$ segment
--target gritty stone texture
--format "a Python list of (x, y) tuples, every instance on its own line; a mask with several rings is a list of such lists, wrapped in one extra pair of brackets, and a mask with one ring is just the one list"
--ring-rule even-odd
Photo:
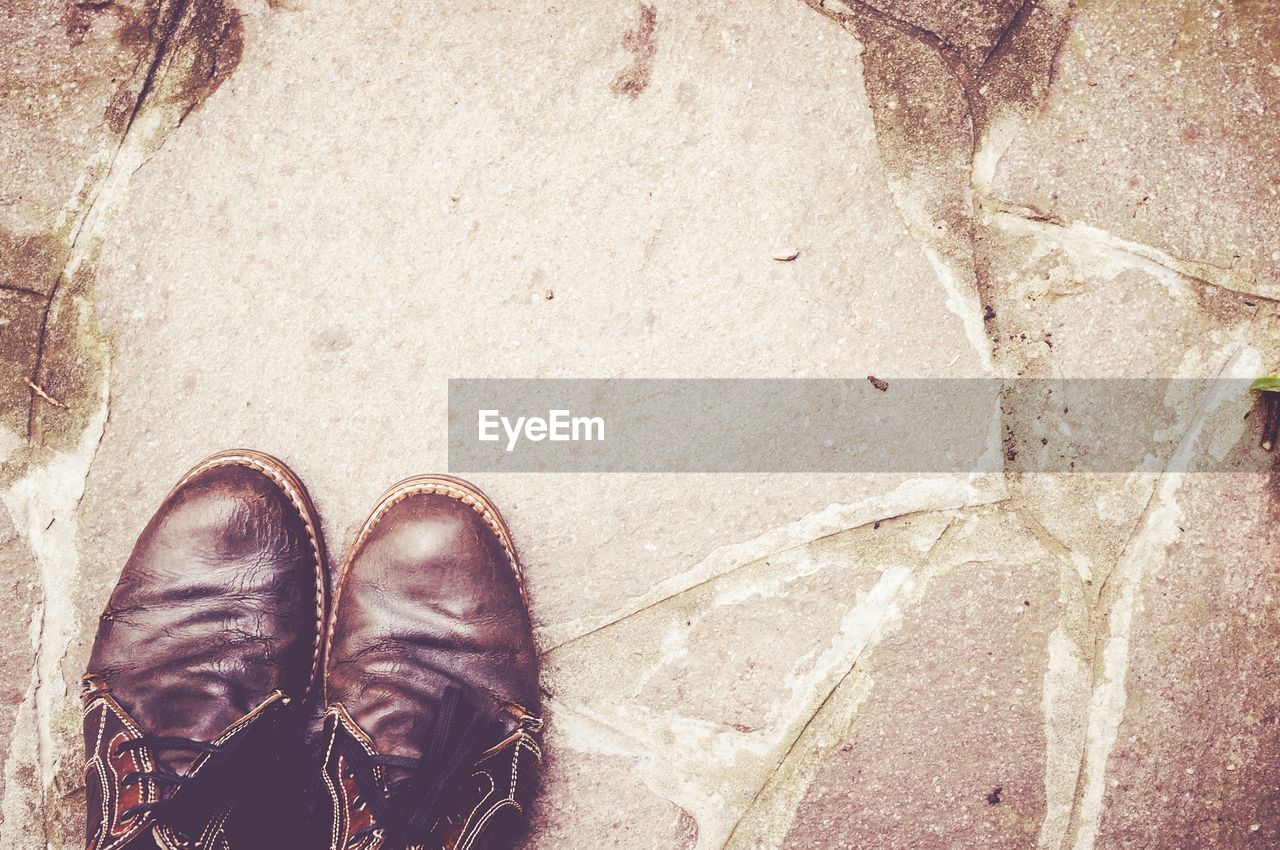
[[(73, 452), (85, 432), (93, 430), (105, 398), (106, 350), (98, 331), (93, 291), (103, 224), (133, 171), (197, 105), (214, 93), (239, 62), (243, 29), (239, 12), (218, 0), (171, 0), (68, 3), (26, 3), (7, 9), (0, 25), (20, 48), (0, 70), (2, 162), (6, 166), (0, 217), (0, 288), (42, 301), (33, 343), (27, 334), (8, 337), (0, 348), (0, 361), (6, 372), (26, 372), (27, 411), (9, 408), (0, 458), (0, 479), (12, 479), (29, 463), (49, 462), (49, 451)], [(27, 441), (26, 451), (14, 451), (14, 435)]]
[(902, 848), (915, 846), (1017, 848), (1033, 846), (1044, 816), (1044, 724), (1041, 710), (1044, 648), (1057, 622), (1058, 577), (1051, 562), (1019, 564), (1011, 557), (998, 566), (980, 563), (966, 564), (935, 580), (920, 605), (902, 616), (911, 623), (883, 642), (869, 662), (867, 673), (876, 683), (854, 732), (818, 772), (782, 846), (799, 850), (818, 850), (832, 846)]
[[(899, 603), (919, 595), (927, 554), (960, 518), (933, 512), (920, 516), (874, 523), (758, 560), (550, 652), (545, 660), (553, 705), (566, 707), (556, 723), (569, 727), (568, 741), (582, 751), (635, 753), (640, 759), (637, 771), (695, 817), (703, 843), (713, 846), (752, 847), (758, 820), (766, 824), (776, 842), (786, 830), (795, 806), (778, 809), (762, 792), (780, 772), (805, 771), (814, 765), (807, 758), (797, 765), (792, 755), (812, 748), (798, 745), (819, 708), (867, 686), (857, 664), (896, 624)], [(826, 751), (829, 741), (811, 749)]]
[[(1236, 292), (1192, 284), (1158, 267), (1126, 264), (1065, 229), (1000, 213), (982, 239), (992, 317), (985, 322), (998, 358), (1017, 365), (1017, 375), (1045, 379), (1069, 377), (1100, 379), (1146, 376), (1187, 379), (1216, 374), (1240, 356), (1259, 313), (1258, 305)], [(1080, 384), (1073, 389), (1043, 383), (1013, 388), (1005, 399), (1005, 448), (1010, 469), (1056, 469), (1067, 473), (1080, 458), (1087, 464), (1091, 454), (1146, 459), (1146, 468), (1158, 470), (1170, 461), (1203, 398), (1195, 384), (1154, 380), (1132, 386), (1123, 419), (1113, 409), (1097, 409)], [(1151, 477), (1084, 474), (1056, 475), (1028, 474), (1014, 483), (1035, 523), (1064, 546), (1088, 594), (1095, 595), (1122, 554), (1132, 528), (1147, 507), (1154, 483)], [(1120, 445), (1112, 423), (1121, 421), (1132, 444)], [(1102, 434), (1098, 420), (1110, 423)]]
[[(152, 236), (140, 241), (121, 229), (108, 239), (100, 270), (101, 322), (115, 344), (112, 416), (165, 438), (105, 440), (89, 498), (118, 503), (114, 488), (163, 491), (173, 470), (222, 445), (248, 442), (296, 461), (323, 506), (330, 539), (340, 547), (376, 495), (401, 476), (446, 466), (443, 432), (448, 377), (551, 376), (826, 376), (874, 373), (976, 374), (980, 363), (927, 260), (892, 209), (852, 41), (825, 21), (779, 9), (749, 16), (672, 6), (658, 22), (654, 83), (634, 101), (609, 90), (613, 75), (630, 60), (619, 39), (636, 25), (631, 12), (564, 21), (567, 11), (532, 16), (522, 27), (496, 27), (492, 46), (472, 63), (418, 63), (371, 105), (363, 79), (384, 69), (383, 59), (358, 48), (366, 42), (397, 44), (416, 24), (390, 16), (348, 18), (315, 10), (261, 19), (258, 37), (279, 47), (247, 56), (230, 84), (136, 175), (123, 217)], [(742, 478), (575, 477), (570, 488), (557, 478), (508, 476), (479, 481), (510, 513), (523, 546), (539, 624), (571, 635), (689, 569), (725, 543), (740, 543), (810, 513), (891, 490), (898, 480), (836, 477), (817, 490), (802, 478), (778, 479), (765, 501)], [(494, 26), (492, 9), (477, 8), (446, 20), (432, 38), (442, 52)], [(817, 67), (849, 93), (836, 100), (806, 83)], [(224, 329), (260, 321), (269, 329), (250, 346)], [(803, 242), (803, 261), (775, 263), (774, 246)], [(156, 297), (137, 301), (136, 281), (151, 281)], [(294, 302), (305, 291), (315, 317), (303, 319)], [(518, 92), (505, 69), (522, 56)], [(349, 111), (362, 120), (334, 125), (330, 115)], [(885, 288), (885, 279), (923, 281), (923, 285)], [(157, 397), (187, 399), (178, 409), (153, 403)], [(206, 270), (205, 284), (190, 286), (192, 269)], [(491, 126), (479, 139), (460, 128)], [(765, 152), (790, 150), (785, 164)], [(743, 61), (768, 72), (742, 74)], [(135, 504), (140, 522), (152, 502)], [(299, 148), (297, 137), (325, 140)]]
[(38, 294), (0, 290), (0, 328), (4, 335), (0, 347), (4, 356), (0, 359), (0, 412), (3, 416), (0, 451), (7, 455), (19, 443), (26, 430), (30, 391), (27, 382), (32, 374), (41, 321), (44, 310), (44, 298)]
[(891, 19), (905, 23), (935, 37), (941, 46), (959, 51), (969, 64), (980, 64), (1000, 40), (1023, 4), (1015, 0), (1000, 0), (993, 2), (970, 0), (946, 4), (940, 4), (924, 0), (906, 0), (902, 2), (888, 2), (884, 0), (872, 0), (867, 4)]
[(1111, 790), (1098, 835), (1099, 846), (1126, 850), (1156, 846), (1187, 846), (1222, 848), (1265, 848), (1280, 844), (1280, 702), (1275, 683), (1280, 674), (1276, 653), (1257, 649), (1276, 646), (1280, 635), (1274, 607), (1280, 592), (1275, 478), (1244, 473), (1232, 476), (1230, 489), (1216, 485), (1213, 476), (1190, 476), (1176, 494), (1180, 524), (1188, 530), (1168, 550), (1164, 564), (1144, 575), (1140, 595), (1144, 616), (1134, 624), (1127, 710), (1107, 769)]
[[(0, 14), (0, 40), (7, 54), (0, 64), (0, 319), (6, 323), (0, 327), (0, 478), (5, 478), (6, 462), (29, 433), (33, 405), (40, 402), (26, 381), (36, 379), (47, 308), (68, 260), (80, 220), (76, 211), (87, 204), (106, 167), (104, 153), (118, 137), (104, 117), (145, 51), (136, 41), (145, 30), (146, 10), (141, 3), (124, 2), (95, 5), (28, 0), (7, 4)], [(84, 425), (78, 422), (71, 429), (78, 433)]]
[(596, 847), (611, 850), (641, 847), (669, 850), (694, 850), (698, 837), (697, 825), (689, 813), (655, 793), (632, 770), (636, 760), (574, 752), (569, 745), (553, 737), (544, 782), (561, 790), (538, 807), (531, 832), (533, 837), (525, 843), (525, 847), (552, 846), (569, 850), (591, 850)]
[(654, 711), (678, 712), (680, 716), (726, 725), (746, 735), (768, 725), (778, 694), (779, 683), (795, 681), (809, 672), (825, 637), (839, 630), (842, 615), (873, 587), (873, 574), (823, 568), (816, 573), (789, 576), (779, 588), (758, 587), (745, 599), (716, 604), (674, 634), (660, 661), (648, 676), (636, 697), (638, 703)]
[[(1072, 456), (1091, 435), (1088, 407), (1009, 394), (988, 448), (1008, 461), (1003, 476), (476, 475), (506, 513), (527, 569), (550, 716), (545, 785), (525, 848), (1025, 848), (1268, 847), (1278, 843), (1276, 463), (1259, 449), (1256, 401), (1215, 395), (1213, 379), (1251, 377), (1280, 367), (1275, 271), (1277, 19), (1265, 3), (962, 2), (642, 3), (605, 8), (474, 3), (437, 11), (384, 3), (118, 0), (100, 4), (18, 4), (0, 15), (0, 322), (1, 580), (13, 596), (0, 660), (1, 848), (80, 846), (83, 797), (76, 690), (102, 604), (138, 533), (180, 472), (207, 453), (240, 444), (282, 455), (310, 486), (335, 560), (378, 495), (401, 476), (444, 469), (448, 377), (860, 377), (982, 376), (1207, 378), (1202, 391), (1171, 395), (1155, 382), (1134, 391), (1133, 433), (1158, 436), (1148, 471), (1128, 475), (1026, 474), (1017, 459)], [(1236, 473), (1162, 475), (1165, 464), (1208, 458)]]
[[(39, 241), (44, 234), (64, 235), (63, 210), (71, 199), (84, 190), (85, 171), (97, 168), (101, 147), (118, 134), (104, 117), (120, 97), (120, 87), (146, 52), (147, 3), (128, 0), (106, 3), (65, 3), (60, 0), (20, 0), (8, 3), (0, 14), (0, 41), (6, 45), (6, 60), (0, 68), (0, 160), (3, 164), (0, 233), (4, 233), (6, 283), (48, 293), (58, 268)], [(33, 265), (19, 281), (10, 262), (25, 259)], [(25, 241), (27, 250), (18, 250)]]
[(1273, 113), (1280, 96), (1280, 17), (1270, 2), (1204, 2), (1136, 4), (1092, 1), (1080, 3), (1058, 64), (1057, 81), (1031, 131), (1017, 137), (1004, 156), (993, 191), (1000, 198), (1039, 210), (1065, 222), (1084, 222), (1130, 241), (1152, 246), (1175, 257), (1235, 272), (1246, 285), (1275, 299), (1280, 293), (1280, 266), (1267, 238), (1280, 224), (1280, 191), (1274, 163), (1280, 150), (1280, 124)]
[[(0, 566), (3, 570), (3, 589), (6, 600), (6, 614), (0, 626), (0, 740), (12, 740), (20, 709), (27, 692), (32, 674), (32, 617), (37, 614), (40, 586), (35, 566), (22, 538), (6, 516), (0, 516)], [(9, 780), (6, 775), (0, 775), (0, 795), (5, 794), (5, 783)]]

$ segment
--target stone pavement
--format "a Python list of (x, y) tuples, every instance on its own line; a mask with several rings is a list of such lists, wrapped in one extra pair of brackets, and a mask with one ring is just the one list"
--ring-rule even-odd
[[(400, 476), (445, 468), (446, 380), (451, 377), (1252, 377), (1280, 367), (1280, 118), (1280, 14), (1271, 0), (1126, 3), (1121, 0), (779, 0), (649, 4), (339, 3), (328, 0), (12, 0), (0, 14), (0, 496), (0, 575), (10, 595), (0, 648), (0, 848), (77, 847), (83, 798), (75, 691), (102, 604), (140, 529), (174, 479), (203, 454), (240, 444), (283, 456), (311, 487), (337, 559), (375, 497)], [(1212, 392), (1192, 398), (1154, 396), (1134, 408), (1135, 425), (1163, 435), (1172, 459), (1211, 456), (1237, 474), (775, 475), (475, 475), (507, 514), (526, 565), (544, 662), (550, 728), (546, 782), (528, 848), (1042, 848), (1072, 850), (1280, 847), (1280, 478), (1260, 448), (1256, 399)], [(1009, 402), (993, 450), (1011, 456), (1064, 449), (1080, 414)]]

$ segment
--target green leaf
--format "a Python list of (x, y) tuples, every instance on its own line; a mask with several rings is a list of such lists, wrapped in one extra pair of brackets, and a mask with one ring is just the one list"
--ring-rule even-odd
[(1257, 378), (1251, 385), (1249, 389), (1269, 392), (1280, 392), (1280, 375), (1271, 375)]

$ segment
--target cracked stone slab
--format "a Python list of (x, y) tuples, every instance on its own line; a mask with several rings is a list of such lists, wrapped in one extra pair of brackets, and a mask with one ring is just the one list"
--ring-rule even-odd
[[(1046, 381), (1027, 383), (1028, 392), (1012, 391), (1004, 401), (1005, 447), (1009, 469), (1070, 469), (1070, 459), (1085, 455), (1105, 437), (1105, 452), (1150, 458), (1144, 468), (1153, 473), (1165, 467), (1203, 402), (1207, 386), (1195, 382), (1167, 383), (1162, 379), (1210, 379), (1240, 357), (1253, 358), (1261, 370), (1268, 347), (1253, 344), (1251, 331), (1262, 309), (1243, 295), (1193, 281), (1164, 268), (1061, 228), (1007, 212), (986, 218), (981, 243), (991, 311), (986, 322), (997, 357), (1022, 376), (1041, 379), (1153, 378), (1128, 390), (1133, 399), (1125, 415), (1090, 409), (1087, 395)], [(1063, 547), (1091, 596), (1097, 594), (1153, 493), (1154, 474), (1023, 474), (1012, 485), (1025, 509), (1050, 540)], [(1104, 435), (1096, 430), (1100, 415), (1108, 424)], [(1132, 445), (1125, 450), (1116, 443), (1127, 434)], [(1228, 436), (1240, 430), (1236, 425), (1222, 430)]]
[(580, 736), (579, 748), (638, 759), (637, 771), (648, 787), (684, 808), (694, 818), (705, 846), (722, 846), (811, 718), (848, 673), (885, 620), (895, 617), (897, 596), (952, 521), (946, 515), (924, 514), (862, 527), (749, 564), (553, 651), (545, 660), (547, 687), (556, 705), (592, 721), (594, 734)]
[(7, 46), (0, 67), (0, 474), (5, 478), (29, 433), (31, 404), (44, 404), (26, 382), (36, 378), (48, 303), (68, 260), (79, 221), (79, 211), (87, 205), (107, 166), (103, 153), (119, 140), (119, 131), (110, 127), (105, 117), (119, 98), (123, 81), (129, 78), (146, 51), (139, 39), (145, 35), (147, 12), (144, 3), (116, 2), (100, 8), (43, 0), (21, 0), (0, 11), (0, 42)]
[(905, 627), (878, 646), (865, 665), (864, 674), (877, 681), (851, 735), (827, 758), (802, 800), (783, 846), (789, 848), (873, 847), (965, 847), (1020, 848), (1034, 846), (1046, 811), (1044, 772), (1046, 748), (1042, 682), (1050, 636), (1059, 622), (1058, 571), (1050, 561), (1020, 565), (1013, 557), (1004, 563), (972, 562), (936, 579), (917, 609), (904, 613)]
[(25, 418), (20, 408), (6, 408), (6, 420), (21, 423), (15, 432), (28, 445), (19, 453), (6, 427), (0, 474), (6, 484), (61, 452), (73, 452), (105, 405), (106, 346), (97, 329), (93, 292), (103, 227), (134, 171), (181, 121), (219, 86), (239, 60), (241, 28), (239, 12), (218, 0), (156, 0), (152, 2), (26, 3), (7, 11), (0, 25), (15, 47), (0, 66), (0, 134), (5, 175), (0, 202), (0, 293), (32, 299), (40, 305), (33, 342), (29, 333), (9, 335), (0, 347), (5, 372), (27, 371), (19, 386), (27, 393)]
[[(1062, 580), (1066, 568), (1001, 504), (974, 512), (935, 512), (878, 523), (765, 558), (557, 650), (547, 658), (547, 683), (555, 703), (595, 724), (595, 752), (637, 760), (646, 785), (689, 810), (708, 846), (860, 846), (871, 835), (892, 835), (898, 847), (916, 840), (996, 840), (1015, 847), (1041, 829), (1048, 797), (1069, 808), (1072, 789), (1046, 788), (1047, 763), (1079, 763), (1082, 738), (1069, 722), (1087, 698), (1087, 678), (1077, 664), (1065, 678), (1045, 675), (1052, 634), (1075, 647), (1084, 599)], [(955, 804), (954, 830), (938, 832), (910, 813), (905, 798), (930, 808), (938, 803), (917, 793), (922, 775), (936, 776), (940, 755), (953, 754), (945, 799)], [(988, 813), (985, 798), (1000, 783), (1005, 808)], [(908, 741), (920, 760), (920, 770), (900, 770)], [(988, 729), (1005, 744), (993, 750), (985, 733)], [(998, 778), (971, 801), (962, 796)], [(896, 781), (902, 793), (884, 791)]]
[[(1135, 848), (1149, 844), (1193, 841), (1197, 847), (1268, 847), (1276, 842), (1276, 717), (1280, 702), (1274, 653), (1257, 650), (1275, 644), (1279, 550), (1276, 545), (1277, 492), (1275, 463), (1268, 464), (1254, 434), (1237, 425), (1234, 442), (1220, 438), (1223, 422), (1240, 423), (1251, 401), (1226, 396), (1206, 404), (1203, 429), (1188, 436), (1184, 451), (1221, 454), (1235, 471), (1217, 475), (1173, 475), (1161, 479), (1139, 530), (1132, 538), (1104, 599), (1110, 609), (1100, 650), (1104, 659), (1090, 715), (1089, 749), (1084, 769), (1076, 846)], [(1280, 318), (1271, 313), (1251, 328), (1249, 343), (1271, 351), (1280, 343)]]
[[(6, 741), (0, 847), (79, 845), (82, 799), (74, 683), (106, 592), (150, 512), (185, 466), (210, 451), (241, 443), (283, 454), (312, 486), (337, 557), (375, 496), (398, 476), (443, 467), (444, 379), (453, 376), (767, 376), (1253, 373), (1277, 365), (1270, 234), (1274, 229), (1274, 19), (1256, 2), (1147, 9), (1077, 3), (1061, 58), (1068, 4), (859, 2), (846, 30), (823, 18), (834, 4), (701, 7), (682, 1), (586, 11), (473, 6), (426, 18), (417, 10), (331, 3), (117, 2), (98, 6), (21, 5), (0, 20), (15, 49), (2, 60), (1, 153), (20, 162), (0, 179), (0, 303), (7, 381), (31, 373), (32, 308), (70, 268), (49, 317), (54, 345), (35, 377), (75, 411), (37, 407), (43, 453), (3, 495), (16, 530), (0, 529), (0, 566), (17, 602), (0, 671)], [(1274, 525), (1276, 487), (1251, 443), (1252, 399), (1150, 398), (1139, 407), (1169, 432), (1164, 449), (1236, 458), (1254, 472), (1173, 480), (1076, 476), (970, 480), (951, 477), (489, 477), (480, 481), (506, 510), (529, 567), (551, 698), (550, 761), (529, 847), (1007, 846), (1081, 850), (1140, 847), (1144, 828), (1172, 846), (1191, 834), (1208, 847), (1275, 844)], [(1039, 420), (1012, 406), (1005, 412), (1014, 451), (1056, 450), (1060, 426), (1088, 427), (1079, 410)], [(84, 238), (67, 258), (68, 221), (81, 221)]]
[(573, 733), (565, 734), (557, 728), (563, 725), (575, 729), (575, 721), (562, 716), (548, 736), (548, 753), (545, 763), (544, 786), (555, 789), (541, 799), (534, 813), (526, 848), (544, 846), (575, 850), (650, 848), (654, 850), (695, 850), (698, 839), (697, 823), (687, 811), (648, 788), (634, 770), (639, 759), (574, 752)]
[(956, 54), (960, 61), (973, 70), (980, 69), (1007, 32), (1026, 3), (1022, 0), (968, 0), (943, 4), (925, 0), (903, 0), (897, 3), (886, 0), (865, 0), (851, 5), (871, 7), (883, 16), (886, 22), (896, 25), (916, 37), (925, 36), (930, 46), (942, 51)]
[(1276, 476), (1242, 473), (1230, 474), (1227, 487), (1215, 476), (1189, 476), (1176, 494), (1178, 538), (1145, 576), (1138, 591), (1138, 611), (1129, 637), (1130, 653), (1126, 705), (1106, 769), (1107, 794), (1099, 815), (1096, 846), (1121, 850), (1188, 844), (1199, 847), (1264, 848), (1280, 843), (1280, 739), (1280, 695), (1274, 685), (1280, 675), (1274, 652), (1258, 652), (1258, 647), (1274, 647), (1280, 637), (1276, 616), (1280, 585), (1280, 537), (1276, 532)]
[(1076, 9), (1051, 90), (1040, 112), (1015, 137), (1001, 156), (991, 190), (996, 197), (1068, 223), (1083, 223), (1130, 242), (1151, 247), (1228, 286), (1272, 298), (1280, 297), (1280, 276), (1270, 237), (1280, 225), (1280, 186), (1276, 180), (1276, 154), (1280, 146), (1280, 124), (1273, 113), (1280, 94), (1280, 20), (1269, 2), (1197, 2), (1138, 6), (1121, 2), (1081, 2)]
[[(856, 43), (830, 22), (785, 6), (712, 10), (678, 2), (658, 8), (653, 26), (651, 83), (634, 97), (612, 91), (612, 81), (632, 61), (637, 12), (532, 14), (517, 27), (496, 7), (468, 7), (414, 41), (413, 51), (452, 56), (450, 63), (387, 64), (417, 25), (397, 17), (317, 4), (274, 16), (246, 16), (245, 55), (234, 75), (133, 178), (124, 226), (109, 235), (97, 282), (103, 327), (113, 340), (112, 427), (99, 456), (85, 517), (135, 491), (161, 494), (175, 471), (219, 446), (246, 442), (294, 461), (314, 491), (338, 549), (381, 489), (403, 475), (444, 467), (445, 380), (457, 376), (647, 376), (721, 375), (980, 374), (982, 361), (932, 264), (895, 214), (862, 87)], [(745, 478), (575, 477), (573, 481), (492, 475), (479, 481), (507, 511), (524, 553), (539, 622), (553, 643), (609, 620), (665, 582), (702, 566), (714, 553), (838, 505), (876, 500), (906, 484), (903, 478), (778, 478), (765, 500)], [(107, 576), (147, 510), (145, 500), (109, 539), (119, 541), (96, 569)], [(249, 345), (225, 329), (260, 322), (269, 330)], [(795, 262), (777, 263), (771, 254), (788, 246), (802, 251)], [(181, 406), (156, 406), (156, 397), (183, 398)], [(764, 151), (789, 150), (785, 164)], [(914, 508), (955, 505), (950, 497)], [(468, 126), (493, 128), (475, 139)], [(384, 93), (371, 103), (370, 80)]]
[(0, 11), (0, 41), (6, 45), (6, 60), (0, 63), (0, 230), (0, 283), (46, 294), (52, 289), (67, 248), (67, 204), (92, 185), (85, 173), (99, 169), (100, 150), (119, 134), (104, 118), (120, 95), (120, 82), (130, 76), (146, 51), (147, 3), (129, 0), (95, 5), (45, 0), (16, 0)]

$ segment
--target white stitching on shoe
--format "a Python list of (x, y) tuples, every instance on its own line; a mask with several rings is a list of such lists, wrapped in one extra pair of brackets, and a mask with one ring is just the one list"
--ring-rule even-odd
[(337, 723), (330, 734), (322, 764), (321, 773), (329, 793), (333, 810), (333, 815), (331, 819), (331, 829), (330, 850), (340, 850), (338, 843), (340, 838), (341, 820), (344, 816), (343, 811), (343, 802), (340, 791), (335, 786), (329, 775), (328, 767), (333, 754), (333, 750), (337, 736)]
[[(368, 737), (351, 719), (342, 705), (338, 703), (328, 708), (326, 715), (335, 718), (334, 728), (329, 737), (321, 769), (321, 773), (328, 790), (334, 809), (334, 815), (331, 821), (331, 837), (330, 850), (343, 850), (349, 841), (348, 804), (340, 773), (342, 754), (334, 755), (339, 725), (353, 738), (368, 755), (372, 756), (376, 754)], [(379, 830), (361, 840), (358, 847), (364, 850), (374, 850), (381, 846), (384, 837)], [(328, 769), (331, 763), (338, 774), (336, 787), (330, 777)], [(375, 768), (375, 776), (382, 782), (381, 768)]]
[[(385, 494), (361, 527), (340, 572), (332, 601), (324, 651), (324, 664), (326, 671), (331, 657), (333, 640), (342, 593), (351, 565), (378, 524), (394, 506), (414, 495), (431, 494), (444, 495), (471, 508), (499, 539), (527, 612), (529, 603), (521, 568), (508, 530), (497, 512), (480, 493), (439, 479), (428, 482), (408, 482), (404, 487)], [(504, 807), (512, 806), (522, 813), (524, 808), (515, 800), (515, 791), (518, 780), (520, 747), (526, 745), (537, 760), (541, 762), (541, 750), (525, 732), (517, 737), (512, 758), (512, 784), (507, 796), (489, 807), (473, 826), (472, 821), (494, 794), (496, 787), (492, 774), (486, 770), (477, 770), (472, 777), (483, 776), (489, 781), (489, 788), (469, 813), (459, 833), (465, 840), (455, 850), (469, 850), (492, 817)], [(337, 850), (337, 837), (335, 833), (332, 850)], [(492, 750), (485, 757), (495, 754)]]
[[(107, 714), (112, 713), (127, 731), (126, 740), (142, 737), (142, 731), (110, 695), (106, 689), (92, 692), (84, 713), (86, 723), (92, 711), (100, 711), (98, 742), (99, 749), (105, 731)], [(102, 829), (106, 830), (99, 839), (110, 836), (118, 824), (113, 823), (114, 817), (108, 803), (120, 790), (118, 775), (110, 761), (104, 766), (97, 755), (98, 751), (95, 747), (94, 757), (86, 761), (86, 773), (97, 762), (100, 781), (104, 781), (102, 798), (103, 814)], [(118, 850), (150, 826), (149, 818), (144, 815), (137, 819), (137, 823), (106, 844), (98, 844), (99, 850)], [(153, 770), (155, 766), (146, 748), (132, 753), (131, 758), (135, 766), (144, 770)], [(155, 802), (154, 789), (151, 780), (141, 779), (141, 802)], [(87, 842), (87, 846), (92, 847), (96, 845)], [(112, 776), (107, 776), (107, 769)]]
[(191, 850), (198, 848), (213, 850), (213, 842), (216, 838), (222, 847), (226, 849), (225, 824), (235, 807), (233, 803), (226, 806), (212, 817), (203, 827), (200, 835), (194, 842), (178, 834), (170, 826), (156, 825), (152, 833), (153, 838), (162, 850)]
[(491, 789), (476, 805), (468, 816), (460, 833), (463, 840), (455, 850), (470, 850), (491, 818), (504, 807), (514, 807), (519, 813), (524, 814), (524, 808), (516, 798), (519, 779), (519, 758), (522, 747), (527, 748), (539, 763), (541, 759), (541, 752), (532, 738), (526, 734), (520, 734), (515, 738), (512, 756), (511, 781), (507, 796), (492, 804), (473, 826), (471, 821), (492, 795), (494, 789), (492, 775), (486, 770), (477, 771), (473, 776), (483, 774), (490, 779)]
[[(466, 837), (472, 828), (472, 821), (480, 810), (493, 794), (496, 790), (496, 784), (491, 773), (482, 769), (472, 774), (472, 778), (482, 776), (488, 780), (489, 788), (476, 804), (468, 815), (459, 832), (459, 836)], [(462, 846), (454, 849), (457, 850), (463, 850)]]

